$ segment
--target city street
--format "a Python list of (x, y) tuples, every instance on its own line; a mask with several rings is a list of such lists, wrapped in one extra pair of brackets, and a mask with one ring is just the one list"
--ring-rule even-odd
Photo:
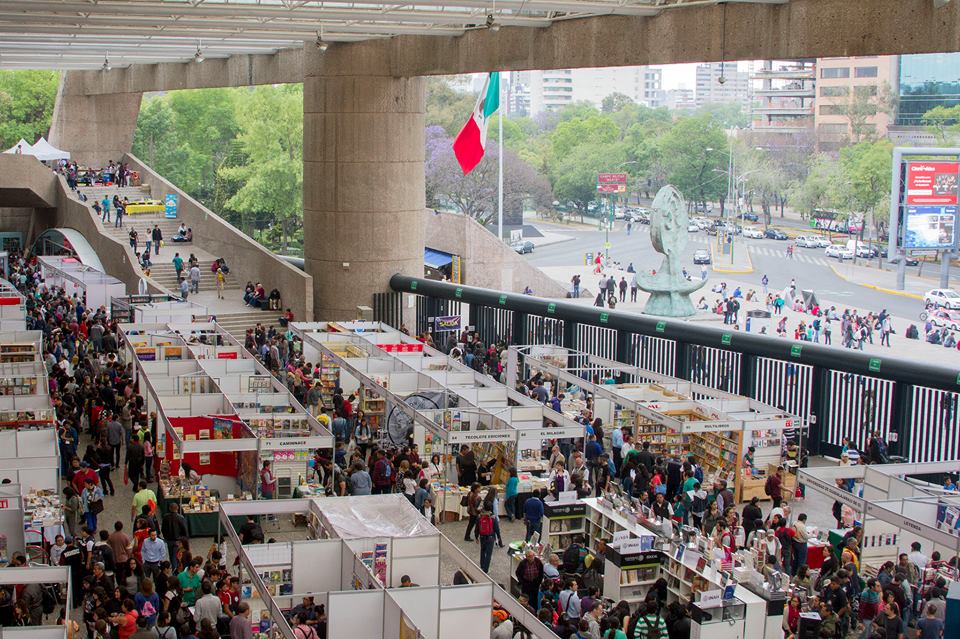
[[(796, 248), (792, 259), (787, 259), (786, 248), (790, 242), (767, 239), (753, 239), (737, 236), (734, 250), (748, 249), (754, 268), (752, 273), (725, 274), (708, 269), (708, 278), (719, 281), (735, 280), (759, 288), (764, 274), (768, 276), (771, 291), (785, 288), (793, 277), (800, 289), (813, 289), (822, 304), (876, 311), (885, 308), (896, 316), (919, 322), (918, 314), (922, 311), (922, 301), (909, 297), (882, 292), (851, 283), (836, 275), (830, 266), (840, 266), (838, 259), (824, 257), (824, 249)], [(534, 265), (542, 267), (582, 264), (586, 253), (593, 253), (604, 248), (605, 232), (579, 225), (575, 227), (537, 222), (536, 226), (552, 233), (560, 233), (574, 239), (541, 247), (525, 257)], [(622, 221), (618, 221), (610, 235), (610, 256), (625, 268), (632, 262), (637, 271), (648, 271), (659, 267), (663, 257), (655, 252), (651, 244), (648, 225), (634, 225), (632, 234), (628, 236)], [(693, 277), (699, 277), (701, 266), (693, 264), (693, 252), (699, 249), (709, 249), (716, 238), (700, 231), (689, 234), (682, 263)], [(937, 265), (924, 265), (925, 275), (937, 277)], [(595, 292), (596, 283), (587, 276), (582, 285)], [(917, 276), (918, 267), (907, 267), (908, 281)], [(930, 279), (928, 288), (937, 288), (936, 280)], [(857, 259), (858, 264), (865, 264), (867, 260)]]

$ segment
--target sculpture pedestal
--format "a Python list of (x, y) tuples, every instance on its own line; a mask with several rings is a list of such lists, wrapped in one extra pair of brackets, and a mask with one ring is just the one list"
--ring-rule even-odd
[(667, 317), (687, 317), (697, 314), (694, 306), (689, 298), (690, 294), (700, 289), (706, 284), (706, 280), (698, 280), (690, 281), (678, 276), (667, 274), (659, 274), (651, 276), (638, 276), (637, 281), (640, 289), (650, 294), (642, 313)]

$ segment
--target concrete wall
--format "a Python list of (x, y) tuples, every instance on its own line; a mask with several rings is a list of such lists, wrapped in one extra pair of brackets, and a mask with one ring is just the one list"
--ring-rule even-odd
[(178, 215), (194, 232), (195, 242), (204, 249), (226, 259), (231, 269), (231, 277), (242, 285), (248, 280), (261, 281), (267, 290), (277, 288), (283, 297), (285, 307), (290, 307), (297, 317), (310, 321), (313, 317), (313, 277), (284, 261), (192, 198), (186, 193), (162, 177), (133, 155), (127, 154), (126, 159), (131, 169), (139, 171), (142, 183), (150, 186), (154, 198), (161, 198), (168, 193), (176, 193), (178, 197)]
[(566, 289), (539, 270), (505, 244), (497, 241), (495, 236), (470, 217), (451, 213), (436, 213), (428, 209), (424, 213), (425, 245), (431, 248), (458, 255), (463, 258), (463, 283), (475, 286), (521, 293), (527, 285), (540, 297), (566, 297)]
[(42, 209), (15, 207), (0, 207), (0, 231), (7, 232), (17, 232), (22, 233), (25, 246), (29, 246), (36, 237), (37, 217), (46, 215), (46, 211)]
[(82, 165), (98, 167), (106, 165), (110, 159), (119, 162), (125, 152), (131, 149), (141, 102), (141, 92), (120, 92), (112, 94), (85, 95), (77, 86), (82, 78), (71, 73), (64, 73), (61, 77), (48, 141), (58, 148), (70, 151), (72, 159)]
[[(581, 68), (763, 59), (785, 59), (960, 51), (960, 3), (954, 1), (937, 10), (931, 0), (792, 0), (780, 4), (762, 2), (696, 5), (663, 10), (658, 16), (606, 16), (558, 21), (545, 28), (504, 27), (497, 31), (475, 29), (458, 36), (403, 36), (359, 42), (332, 44), (319, 62), (320, 68), (310, 68), (316, 63), (292, 51), (283, 51), (274, 56), (234, 56), (225, 61), (209, 60), (202, 65), (190, 63), (138, 65), (106, 72), (98, 71), (70, 72), (82, 78), (75, 89), (87, 95), (301, 81), (306, 74), (357, 76), (375, 74), (402, 77), (508, 70)], [(306, 50), (314, 50), (314, 43), (305, 43)]]

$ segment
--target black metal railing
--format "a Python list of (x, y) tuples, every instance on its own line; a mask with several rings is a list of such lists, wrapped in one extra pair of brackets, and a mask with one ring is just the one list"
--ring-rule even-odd
[(499, 338), (513, 344), (557, 344), (750, 397), (783, 408), (808, 420), (811, 453), (836, 454), (844, 437), (863, 449), (874, 430), (890, 439), (891, 451), (919, 462), (960, 458), (960, 419), (957, 408), (960, 386), (960, 368), (883, 356), (677, 320), (672, 320), (536, 297), (399, 275), (392, 276), (390, 286), (399, 295), (416, 295), (417, 329), (426, 330), (432, 317), (467, 311), (466, 324), (474, 327), (487, 343)]

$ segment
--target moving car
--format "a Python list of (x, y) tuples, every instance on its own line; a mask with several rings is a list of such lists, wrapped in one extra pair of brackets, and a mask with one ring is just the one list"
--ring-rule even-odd
[(930, 313), (929, 320), (934, 327), (941, 328), (945, 327), (955, 331), (960, 329), (960, 312), (941, 309)]
[(780, 240), (787, 240), (788, 236), (784, 233), (778, 229), (770, 228), (765, 232), (764, 237), (771, 239)]
[(688, 232), (695, 233), (693, 232), (697, 232), (701, 229), (700, 228), (699, 226), (693, 223), (689, 223), (688, 226)]
[(759, 217), (756, 213), (745, 212), (737, 216), (746, 221), (757, 222), (759, 221)]
[(699, 249), (694, 252), (693, 260), (694, 264), (711, 264), (711, 259), (710, 255), (708, 251), (703, 249)]
[(743, 229), (742, 235), (747, 238), (762, 239), (764, 236), (763, 232), (760, 229), (752, 227), (748, 227)]
[(825, 249), (825, 257), (835, 257), (841, 259), (854, 259), (854, 251), (843, 245), (831, 245)]
[(801, 235), (796, 238), (795, 242), (797, 246), (805, 248), (821, 248), (819, 238), (813, 236)]
[(952, 310), (960, 310), (960, 294), (950, 289), (931, 289), (925, 293), (924, 300), (926, 304), (931, 304), (938, 308), (944, 308)]
[(527, 240), (519, 240), (510, 244), (511, 248), (520, 254), (532, 253), (535, 247), (535, 245), (531, 241)]

